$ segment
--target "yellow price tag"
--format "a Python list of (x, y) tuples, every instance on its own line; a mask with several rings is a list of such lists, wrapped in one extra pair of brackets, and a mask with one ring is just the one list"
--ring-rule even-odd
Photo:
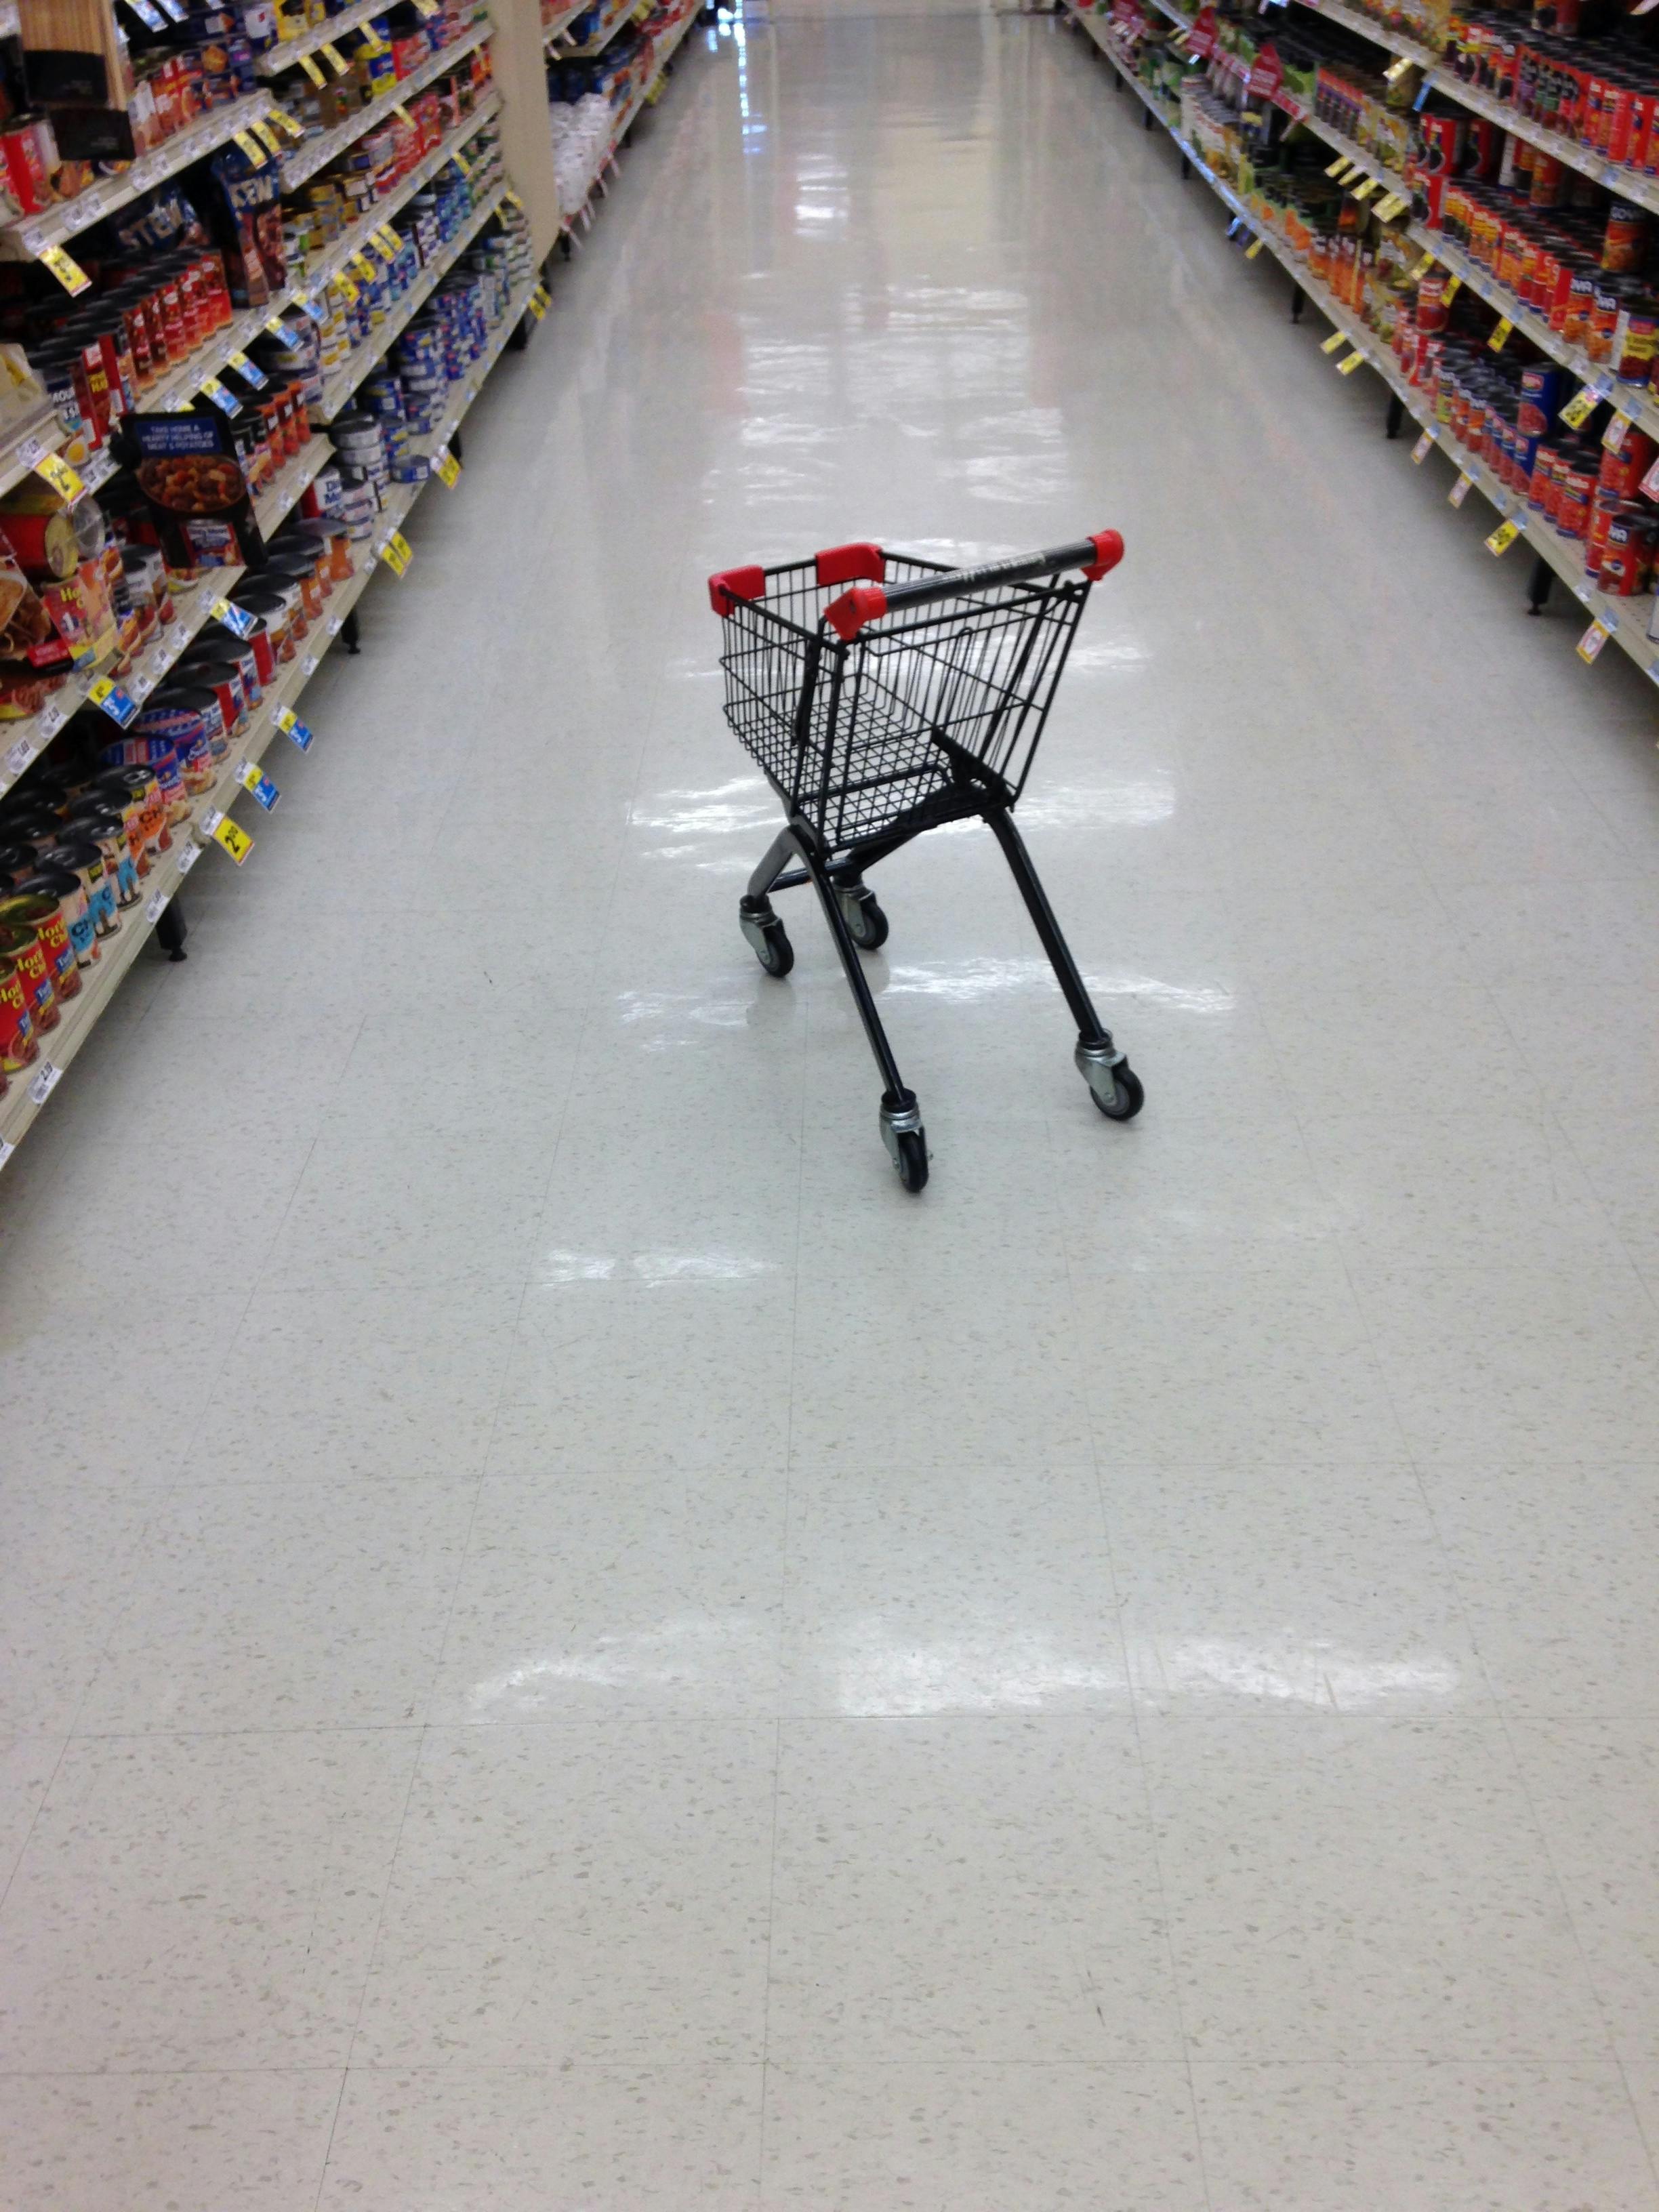
[(308, 53), (300, 58), (299, 64), (315, 88), (321, 89), (326, 82), (324, 74), (313, 55)]
[(1339, 155), (1334, 161), (1328, 165), (1324, 173), (1328, 178), (1334, 179), (1337, 178), (1340, 173), (1348, 168), (1351, 164), (1348, 157)]
[(297, 119), (280, 106), (273, 106), (269, 113), (271, 123), (291, 139), (297, 141), (304, 136), (303, 128)]
[(1338, 348), (1351, 343), (1346, 335), (1339, 330), (1334, 331), (1321, 346), (1321, 351), (1328, 356), (1334, 353)]
[(446, 447), (433, 459), (432, 471), (448, 489), (453, 489), (459, 480), (461, 465), (452, 452)]
[(544, 283), (539, 283), (533, 288), (528, 304), (540, 319), (544, 315), (550, 305), (550, 296)]
[(1391, 84), (1397, 82), (1412, 65), (1409, 56), (1401, 56), (1393, 62), (1384, 72), (1385, 82)]
[(72, 296), (89, 288), (90, 281), (83, 270), (63, 247), (52, 243), (42, 249), (40, 258)]
[(353, 278), (343, 270), (331, 281), (344, 294), (348, 306), (355, 305), (360, 295), (360, 288)]
[(380, 549), (380, 556), (394, 573), (401, 578), (406, 572), (407, 563), (404, 557), (389, 541)]
[(1444, 304), (1449, 307), (1461, 287), (1462, 278), (1454, 274), (1448, 276), (1443, 294)]
[(337, 77), (349, 73), (350, 66), (333, 41), (325, 41), (320, 50)]
[(1522, 526), (1521, 522), (1513, 519), (1504, 522), (1484, 541), (1488, 550), (1495, 556), (1500, 556), (1504, 553), (1520, 533)]
[(71, 503), (81, 495), (84, 489), (82, 480), (73, 467), (57, 453), (45, 453), (33, 465), (33, 471), (52, 487), (67, 503)]
[(216, 826), (211, 834), (214, 839), (239, 866), (244, 862), (254, 842), (252, 837), (227, 815)]
[(514, 188), (507, 187), (501, 196), (506, 201), (521, 212), (523, 210), (523, 202)]
[(1560, 410), (1560, 419), (1574, 428), (1581, 428), (1598, 403), (1598, 396), (1590, 386), (1583, 386)]
[(386, 238), (377, 232), (371, 234), (371, 242), (382, 260), (388, 267), (397, 259), (398, 246), (388, 245)]
[(1413, 463), (1419, 465), (1425, 459), (1435, 442), (1435, 432), (1431, 429), (1425, 429), (1412, 449), (1411, 458)]
[(1380, 189), (1380, 179), (1369, 176), (1354, 189), (1353, 196), (1357, 202), (1364, 202), (1373, 192)]
[(234, 143), (255, 168), (263, 167), (268, 157), (264, 149), (247, 129), (240, 129), (234, 133)]
[(378, 226), (374, 234), (376, 239), (385, 244), (394, 256), (401, 249), (402, 240), (392, 225), (389, 222)]
[(440, 0), (412, 0), (417, 11), (422, 17), (428, 20), (438, 12)]
[(399, 532), (394, 530), (390, 536), (389, 543), (394, 547), (406, 565), (413, 558), (413, 548)]
[(1502, 349), (1513, 332), (1514, 325), (1510, 319), (1500, 318), (1487, 342), (1489, 349), (1495, 352)]
[(1410, 282), (1419, 283), (1435, 265), (1435, 257), (1432, 252), (1425, 252), (1410, 273)]
[(1606, 624), (1598, 619), (1593, 622), (1579, 641), (1576, 648), (1580, 658), (1587, 664), (1592, 663), (1597, 657), (1611, 632)]
[(450, 160), (459, 171), (464, 178), (471, 178), (471, 166), (463, 155), (455, 150), (450, 156)]
[(1473, 485), (1474, 480), (1467, 472), (1461, 472), (1449, 494), (1449, 503), (1461, 507)]
[(1382, 200), (1378, 202), (1374, 211), (1379, 220), (1386, 222), (1391, 221), (1403, 210), (1408, 203), (1399, 194), (1390, 193)]
[(1337, 364), (1339, 373), (1346, 376), (1352, 374), (1364, 361), (1365, 357), (1363, 352), (1357, 349)]
[(270, 155), (280, 158), (283, 150), (282, 143), (271, 124), (264, 118), (257, 118), (251, 126), (260, 143)]
[(360, 250), (355, 250), (349, 258), (351, 265), (358, 273), (364, 283), (372, 283), (375, 275), (374, 265), (364, 252)]
[(1263, 249), (1264, 240), (1257, 235), (1245, 251), (1245, 258), (1254, 260)]
[(392, 112), (407, 129), (414, 131), (417, 128), (410, 112), (402, 102), (393, 102)]
[(1614, 410), (1601, 441), (1602, 448), (1616, 456), (1621, 451), (1632, 425), (1628, 418)]
[(372, 24), (365, 24), (362, 28), (362, 41), (359, 50), (360, 55), (372, 58), (390, 52), (389, 46)]

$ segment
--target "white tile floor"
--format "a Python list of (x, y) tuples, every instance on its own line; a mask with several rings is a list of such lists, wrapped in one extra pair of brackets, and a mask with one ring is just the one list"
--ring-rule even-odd
[[(362, 660), (331, 659), (249, 866), (193, 876), (189, 963), (148, 962), (1, 1182), (0, 2199), (9, 2212), (1656, 2212), (1659, 2139), (1659, 780), (1651, 693), (1615, 655), (1582, 667), (1565, 612), (1533, 624), (1438, 472), (1383, 442), (1376, 387), (1335, 377), (1273, 269), (1228, 251), (1217, 210), (1063, 26), (957, 4), (786, 0), (678, 70), (529, 356), (507, 358), (469, 426), (463, 484), (422, 504), (410, 577), (370, 594)], [(733, 921), (774, 810), (721, 722), (706, 572), (860, 535), (967, 550), (1044, 543), (1113, 522), (1131, 553), (1091, 605), (1024, 817), (1057, 904), (1150, 1094), (1132, 1129), (1102, 1123), (1071, 1066), (1068, 1025), (987, 838), (939, 836), (886, 868), (891, 945), (869, 964), (934, 1142), (933, 1188), (907, 1201), (877, 1141), (874, 1083), (821, 930), (802, 912), (790, 983), (763, 979)]]

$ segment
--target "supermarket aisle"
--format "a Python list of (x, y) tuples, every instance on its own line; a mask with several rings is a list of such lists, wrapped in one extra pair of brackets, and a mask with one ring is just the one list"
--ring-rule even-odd
[[(1436, 476), (1381, 442), (1376, 392), (1334, 376), (1266, 262), (1247, 269), (1083, 45), (1048, 19), (785, 0), (678, 70), (532, 348), (485, 392), (457, 493), (422, 503), (413, 571), (367, 599), (364, 651), (308, 693), (319, 735), (245, 869), (197, 872), (190, 963), (146, 967), (3, 1180), (5, 1698), (0, 1765), (0, 2202), (10, 2207), (636, 2212), (643, 2207), (1381, 2212), (1659, 2204), (1659, 1924), (1652, 1910), (1656, 1492), (1659, 839), (1650, 702), (1621, 665), (1579, 665), (1565, 621), (1529, 624)], [(1102, 1124), (1071, 1067), (1066, 1024), (986, 838), (939, 836), (885, 871), (892, 942), (871, 965), (935, 1146), (933, 1187), (910, 1204), (884, 1167), (871, 1077), (821, 934), (802, 914), (790, 983), (762, 978), (732, 920), (773, 809), (720, 722), (707, 571), (857, 535), (978, 552), (1111, 524), (1132, 551), (1092, 606), (1024, 818), (1052, 892), (1150, 1094), (1132, 1130)]]

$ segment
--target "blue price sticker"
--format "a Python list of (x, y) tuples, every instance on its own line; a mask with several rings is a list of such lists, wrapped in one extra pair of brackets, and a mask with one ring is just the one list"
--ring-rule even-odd
[(291, 708), (285, 706), (279, 709), (274, 718), (277, 726), (302, 752), (309, 750), (315, 734), (309, 726), (297, 717)]
[(262, 775), (252, 787), (252, 796), (262, 809), (269, 812), (276, 805), (280, 794), (277, 787), (269, 777)]
[(252, 634), (256, 618), (246, 610), (236, 606), (224, 599), (213, 601), (210, 612), (240, 638), (245, 639)]
[(1431, 88), (1431, 82), (1425, 77), (1419, 88), (1413, 103), (1413, 110), (1420, 112), (1425, 105)]
[(137, 703), (125, 692), (118, 688), (108, 678), (101, 678), (91, 687), (88, 695), (92, 703), (97, 706), (121, 726), (125, 727), (137, 713)]
[(252, 361), (245, 352), (239, 349), (231, 352), (228, 357), (229, 365), (247, 382), (257, 389), (263, 389), (268, 382), (266, 375)]

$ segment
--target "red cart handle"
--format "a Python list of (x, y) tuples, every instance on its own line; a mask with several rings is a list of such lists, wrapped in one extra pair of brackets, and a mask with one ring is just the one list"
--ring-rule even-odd
[(1008, 584), (1019, 583), (1077, 567), (1091, 583), (1098, 581), (1122, 560), (1124, 547), (1121, 533), (1109, 530), (1068, 545), (893, 586), (861, 585), (839, 597), (825, 609), (823, 618), (845, 641), (855, 637), (865, 624), (885, 615)]

